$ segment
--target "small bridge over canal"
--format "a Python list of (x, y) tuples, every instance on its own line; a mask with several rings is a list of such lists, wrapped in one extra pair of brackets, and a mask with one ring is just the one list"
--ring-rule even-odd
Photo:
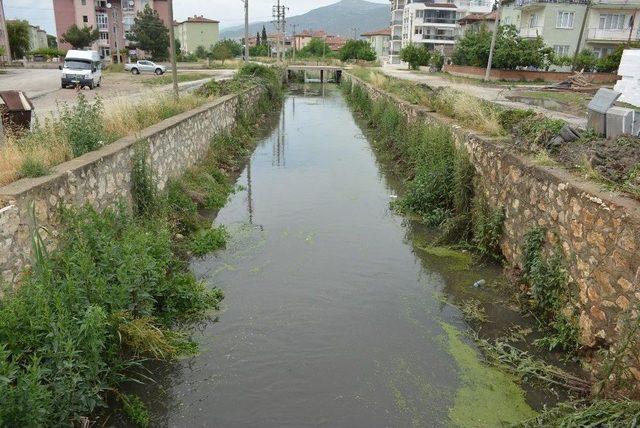
[(288, 83), (291, 80), (294, 74), (303, 74), (305, 82), (309, 81), (309, 75), (314, 76), (314, 78), (319, 75), (319, 79), (320, 83), (323, 83), (331, 81), (336, 83), (340, 82), (343, 70), (343, 68), (338, 66), (320, 65), (288, 65), (286, 72), (286, 79)]

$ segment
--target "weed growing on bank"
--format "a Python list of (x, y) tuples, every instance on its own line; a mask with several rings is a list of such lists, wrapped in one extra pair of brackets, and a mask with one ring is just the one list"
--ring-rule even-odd
[[(239, 109), (239, 127), (215, 139), (205, 161), (212, 164), (199, 166), (189, 179), (171, 181), (164, 193), (157, 192), (153, 172), (148, 164), (149, 152), (142, 141), (137, 144), (133, 161), (133, 208), (121, 206), (99, 212), (88, 206), (76, 209), (63, 209), (60, 214), (61, 227), (56, 249), (49, 254), (43, 240), (44, 229), (34, 228), (32, 232), (32, 266), (23, 276), (18, 287), (5, 289), (0, 309), (0, 426), (64, 426), (85, 424), (92, 415), (104, 408), (106, 395), (113, 392), (132, 422), (142, 427), (150, 425), (149, 414), (139, 397), (120, 393), (117, 388), (125, 381), (143, 382), (148, 379), (143, 363), (150, 359), (166, 360), (195, 353), (196, 347), (178, 328), (186, 322), (200, 319), (218, 306), (223, 294), (220, 290), (208, 288), (189, 272), (185, 256), (189, 254), (202, 254), (225, 245), (226, 231), (214, 227), (197, 211), (206, 205), (217, 207), (233, 189), (227, 175), (256, 140), (250, 138), (258, 113), (266, 112), (270, 99), (263, 99), (251, 109)], [(215, 195), (207, 194), (202, 198), (191, 192), (193, 184), (200, 191), (198, 173), (221, 179)], [(246, 110), (264, 109), (250, 116)]]
[(538, 315), (541, 327), (552, 331), (551, 333), (536, 341), (538, 345), (542, 346), (550, 350), (559, 349), (569, 353), (576, 353), (579, 347), (575, 309), (570, 306), (570, 290), (568, 276), (562, 265), (562, 257), (559, 249), (551, 256), (545, 256), (544, 250), (545, 231), (539, 227), (529, 231), (525, 236), (522, 247), (523, 257), (523, 275), (524, 279), (530, 287), (530, 305), (533, 311)]
[(490, 260), (501, 260), (500, 242), (504, 217), (500, 208), (490, 208), (486, 199), (475, 195), (474, 188), (475, 170), (463, 148), (456, 147), (454, 136), (448, 127), (416, 121), (409, 124), (397, 106), (381, 98), (373, 101), (362, 87), (346, 80), (341, 85), (351, 106), (367, 120), (370, 128), (377, 130), (373, 144), (378, 150), (393, 161), (408, 179), (405, 196), (393, 204), (400, 212), (409, 212), (420, 215), (428, 225), (442, 229), (439, 243), (464, 245), (473, 248), (482, 258)]

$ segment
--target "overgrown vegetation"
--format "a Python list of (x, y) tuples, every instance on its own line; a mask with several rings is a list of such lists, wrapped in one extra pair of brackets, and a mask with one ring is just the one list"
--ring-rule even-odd
[(568, 276), (562, 264), (561, 250), (557, 249), (551, 257), (544, 254), (545, 229), (536, 228), (529, 231), (525, 236), (522, 249), (523, 255), (523, 276), (530, 288), (530, 306), (535, 314), (539, 317), (540, 326), (551, 332), (536, 343), (550, 350), (559, 349), (571, 353), (575, 352), (579, 349), (578, 332), (575, 310), (571, 305), (569, 281)]
[[(189, 171), (190, 177), (173, 181), (162, 195), (155, 191), (155, 181), (148, 162), (149, 152), (142, 142), (138, 143), (133, 161), (133, 211), (123, 205), (100, 213), (90, 207), (62, 210), (60, 220), (63, 229), (57, 238), (57, 249), (49, 253), (44, 243), (45, 230), (34, 227), (32, 233), (32, 268), (23, 275), (19, 288), (5, 290), (0, 308), (0, 426), (64, 426), (85, 424), (90, 416), (105, 406), (106, 395), (113, 392), (132, 422), (143, 427), (149, 425), (149, 414), (139, 398), (118, 392), (118, 386), (125, 381), (144, 381), (143, 364), (146, 359), (171, 359), (181, 354), (194, 352), (195, 345), (177, 329), (185, 322), (202, 318), (209, 310), (217, 308), (223, 294), (219, 290), (207, 288), (189, 272), (184, 257), (188, 251), (201, 255), (224, 244), (226, 235), (222, 229), (214, 228), (197, 211), (204, 206), (219, 207), (233, 189), (228, 175), (253, 144), (251, 134), (258, 110), (239, 107), (238, 128), (214, 140), (203, 164)], [(207, 174), (221, 184), (202, 197), (190, 186)], [(269, 100), (264, 99), (254, 107), (268, 111)]]
[(473, 248), (481, 258), (498, 261), (502, 256), (498, 245), (502, 235), (503, 210), (490, 208), (486, 199), (474, 193), (474, 180), (475, 170), (463, 148), (456, 147), (454, 135), (448, 127), (417, 121), (408, 123), (396, 105), (381, 98), (374, 102), (362, 86), (346, 81), (342, 85), (348, 100), (354, 109), (367, 119), (369, 127), (376, 130), (375, 147), (389, 157), (408, 179), (406, 194), (393, 204), (397, 210), (420, 215), (429, 226), (440, 227), (442, 232), (438, 243), (460, 245)]
[(555, 407), (545, 410), (535, 417), (517, 424), (517, 426), (525, 428), (548, 427), (568, 428), (575, 427), (593, 428), (636, 427), (640, 418), (640, 401), (629, 401), (597, 400), (592, 402), (584, 401), (562, 403)]

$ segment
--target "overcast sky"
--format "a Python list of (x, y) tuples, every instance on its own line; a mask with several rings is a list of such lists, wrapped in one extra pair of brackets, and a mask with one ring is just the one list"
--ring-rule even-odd
[[(174, 0), (174, 13), (176, 19), (182, 20), (189, 16), (196, 14), (221, 21), (221, 28), (243, 24), (243, 4), (241, 0)], [(33, 25), (37, 25), (43, 28), (50, 34), (56, 34), (53, 12), (53, 0), (4, 0), (4, 8), (7, 19), (26, 19)], [(288, 13), (290, 16), (302, 14), (312, 9), (334, 3), (339, 0), (282, 0), (283, 4), (289, 7)], [(276, 0), (249, 0), (251, 21), (262, 21), (271, 19), (271, 8)], [(389, 0), (368, 0), (377, 3), (389, 3)], [(317, 26), (321, 28), (321, 23)]]

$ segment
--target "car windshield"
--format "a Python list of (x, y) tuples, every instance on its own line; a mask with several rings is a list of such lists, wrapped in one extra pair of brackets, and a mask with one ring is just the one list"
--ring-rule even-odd
[(64, 68), (75, 70), (91, 70), (91, 63), (77, 60), (66, 60), (64, 64)]

